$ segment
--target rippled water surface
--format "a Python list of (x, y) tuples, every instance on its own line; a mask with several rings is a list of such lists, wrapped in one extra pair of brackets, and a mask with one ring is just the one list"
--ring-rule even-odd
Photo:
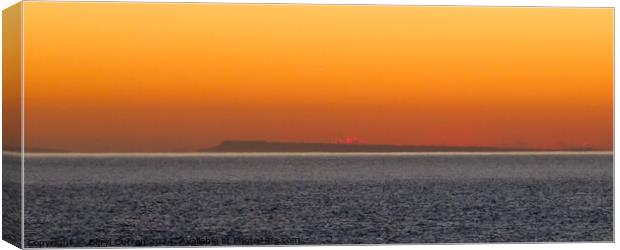
[(515, 154), (206, 154), (184, 155), (30, 155), (25, 160), (26, 202), (26, 244), (33, 247), (60, 246), (208, 245), (231, 244), (300, 244), (510, 242), (565, 241), (613, 241), (613, 156), (609, 154), (528, 154)]

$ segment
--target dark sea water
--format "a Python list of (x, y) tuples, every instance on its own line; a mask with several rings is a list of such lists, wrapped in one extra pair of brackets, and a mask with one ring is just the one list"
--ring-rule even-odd
[(613, 241), (613, 155), (608, 153), (498, 154), (453, 154), (221, 154), (155, 155), (30, 155), (25, 160), (25, 239), (27, 247), (88, 246), (299, 244), (528, 242)]
[(15, 153), (3, 152), (2, 157), (2, 236), (2, 240), (6, 241), (15, 246), (21, 247), (22, 236), (21, 232), (22, 220), (22, 193), (21, 156)]

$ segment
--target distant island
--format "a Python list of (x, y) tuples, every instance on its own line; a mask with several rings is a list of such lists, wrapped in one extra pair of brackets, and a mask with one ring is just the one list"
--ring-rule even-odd
[[(342, 153), (369, 153), (376, 152), (380, 153), (399, 152), (578, 152), (601, 151), (611, 151), (586, 147), (560, 148), (561, 149), (538, 148), (478, 146), (420, 145), (369, 144), (360, 142), (348, 143), (316, 143), (294, 142), (284, 142), (253, 140), (226, 140), (215, 146), (197, 150), (192, 152), (223, 153), (269, 153), (286, 152), (295, 153), (311, 152)], [(71, 153), (152, 153), (150, 152), (136, 151), (98, 152), (37, 147), (27, 147), (23, 150), (27, 153), (54, 153), (56, 154)], [(17, 153), (21, 152), (21, 147), (15, 147), (7, 146), (3, 148), (3, 152), (10, 152)], [(189, 151), (176, 151), (171, 153), (186, 153)], [(154, 153), (162, 153), (160, 152), (151, 152)]]
[(348, 144), (326, 143), (308, 143), (286, 142), (253, 141), (233, 140), (227, 140), (214, 147), (198, 150), (202, 152), (488, 152), (541, 151), (592, 151), (592, 148), (579, 148), (556, 150), (521, 148), (508, 148), (477, 146), (442, 146), (420, 145), (401, 145), (379, 144)]

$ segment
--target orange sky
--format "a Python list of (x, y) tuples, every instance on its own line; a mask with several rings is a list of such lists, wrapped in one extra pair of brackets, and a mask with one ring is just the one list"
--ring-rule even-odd
[(189, 151), (212, 146), (226, 139), (321, 142), (331, 142), (340, 137), (355, 136), (369, 143), (454, 145), (475, 145), (559, 148), (582, 146), (611, 150), (613, 143), (613, 8), (530, 8), (288, 5), (98, 3), (25, 2), (25, 146), (88, 152), (142, 152)]
[(2, 58), (3, 62), (2, 67), (2, 90), (3, 94), (2, 103), (2, 142), (4, 151), (16, 151), (21, 148), (21, 57), (21, 29), (21, 3), (18, 3), (2, 11)]

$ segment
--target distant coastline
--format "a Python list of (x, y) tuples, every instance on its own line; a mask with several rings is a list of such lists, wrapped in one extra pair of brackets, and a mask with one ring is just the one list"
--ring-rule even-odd
[[(239, 153), (246, 154), (297, 154), (348, 153), (346, 154), (365, 153), (379, 153), (384, 154), (397, 153), (440, 153), (463, 153), (467, 154), (472, 153), (489, 153), (493, 154), (514, 153), (539, 153), (543, 154), (548, 153), (613, 153), (613, 149), (573, 148), (548, 149), (542, 148), (527, 148), (480, 146), (454, 146), (432, 145), (409, 145), (375, 144), (354, 143), (350, 144), (342, 143), (314, 143), (292, 142), (284, 142), (249, 140), (225, 140), (218, 145), (193, 151), (153, 152), (135, 151), (99, 152), (30, 147), (26, 147), (24, 150), (26, 154), (31, 155), (51, 156), (56, 155), (60, 156), (65, 155), (103, 155), (116, 156), (125, 155), (129, 156), (134, 155), (189, 155), (212, 154), (235, 154)], [(21, 148), (6, 147), (2, 149), (4, 154), (17, 155), (21, 155)]]
[(591, 148), (546, 149), (518, 148), (510, 148), (482, 146), (448, 146), (426, 145), (402, 145), (380, 144), (348, 144), (326, 143), (309, 143), (287, 142), (254, 141), (234, 140), (227, 140), (214, 147), (199, 150), (199, 152), (207, 152), (246, 153), (273, 153), (280, 152), (285, 153), (290, 152), (294, 153), (313, 152), (340, 153), (374, 153), (372, 152), (382, 153), (395, 152), (393, 153), (406, 152), (533, 152), (556, 151), (569, 151), (582, 152), (597, 151)]

